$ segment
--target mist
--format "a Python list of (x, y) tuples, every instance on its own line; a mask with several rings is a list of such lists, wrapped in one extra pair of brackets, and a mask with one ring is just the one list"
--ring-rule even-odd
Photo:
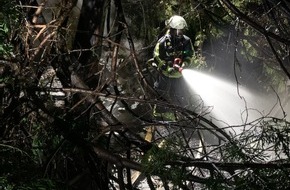
[[(272, 92), (264, 93), (252, 90), (244, 85), (239, 83), (234, 80), (226, 80), (219, 76), (207, 73), (201, 71), (185, 69), (183, 75), (193, 95), (199, 95), (204, 104), (204, 107), (211, 107), (210, 118), (212, 121), (220, 126), (225, 126), (244, 125), (254, 121), (262, 117), (272, 117), (289, 119), (288, 99), (282, 95), (278, 95), (274, 90)], [(256, 84), (251, 84), (252, 86)]]

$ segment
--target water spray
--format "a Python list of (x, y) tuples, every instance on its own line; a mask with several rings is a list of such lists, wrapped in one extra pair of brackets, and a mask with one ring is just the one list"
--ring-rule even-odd
[(210, 115), (211, 119), (216, 120), (216, 124), (217, 123), (224, 125), (226, 122), (229, 125), (240, 125), (261, 117), (261, 113), (268, 113), (267, 111), (265, 112), (257, 109), (264, 109), (265, 103), (266, 102), (262, 102), (261, 97), (249, 91), (243, 86), (239, 85), (234, 81), (227, 81), (215, 76), (203, 73), (199, 71), (188, 69), (181, 70), (182, 74), (190, 89), (193, 95), (197, 95), (196, 98), (203, 101), (204, 107), (211, 107), (212, 109)]

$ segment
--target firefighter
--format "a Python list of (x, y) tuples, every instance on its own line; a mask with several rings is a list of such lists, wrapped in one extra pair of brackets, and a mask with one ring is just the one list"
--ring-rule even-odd
[(184, 80), (182, 76), (182, 69), (190, 66), (194, 53), (193, 46), (190, 38), (182, 33), (187, 26), (187, 23), (183, 17), (175, 15), (165, 22), (168, 28), (169, 27), (165, 35), (160, 38), (155, 46), (153, 54), (154, 61), (153, 66), (157, 67), (159, 75), (154, 83), (154, 87), (160, 95), (173, 103), (176, 103), (183, 106), (182, 101), (186, 92), (186, 85)]

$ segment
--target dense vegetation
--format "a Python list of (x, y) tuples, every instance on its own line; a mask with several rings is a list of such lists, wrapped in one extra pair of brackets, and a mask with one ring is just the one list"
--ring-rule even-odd
[[(181, 1), (171, 0), (160, 1), (150, 0), (54, 0), (45, 1), (37, 0), (0, 0), (0, 189), (141, 189), (145, 187), (171, 189), (288, 189), (290, 185), (289, 116), (289, 90), (286, 85), (290, 78), (289, 48), (290, 42), (290, 3), (285, 0), (250, 0), (246, 1), (232, 0), (185, 0)], [(174, 14), (183, 15), (189, 25), (186, 33), (193, 41), (196, 52), (194, 61), (195, 69), (211, 73), (218, 73), (240, 84), (246, 84), (249, 89), (266, 94), (273, 90), (277, 96), (279, 110), (283, 116), (262, 115), (254, 121), (238, 126), (219, 127), (206, 116), (210, 115), (208, 108), (200, 108), (201, 102), (191, 104), (185, 107), (175, 105), (158, 95), (152, 86), (155, 71), (147, 64), (157, 39), (165, 32), (164, 21)], [(154, 118), (152, 109), (157, 105), (172, 110), (170, 121)], [(244, 129), (239, 133), (228, 133), (229, 129), (239, 128)], [(258, 83), (259, 87), (253, 85), (252, 81)]]

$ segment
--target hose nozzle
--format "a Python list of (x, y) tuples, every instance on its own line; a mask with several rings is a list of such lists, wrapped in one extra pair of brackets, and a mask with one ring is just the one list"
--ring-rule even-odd
[(174, 61), (173, 68), (181, 73), (183, 69), (182, 66), (182, 62), (181, 58), (175, 58)]
[(173, 67), (174, 69), (181, 73), (183, 69), (180, 65), (176, 64), (174, 64)]
[(175, 58), (174, 60), (174, 64), (176, 64), (181, 65), (182, 61), (181, 58)]

